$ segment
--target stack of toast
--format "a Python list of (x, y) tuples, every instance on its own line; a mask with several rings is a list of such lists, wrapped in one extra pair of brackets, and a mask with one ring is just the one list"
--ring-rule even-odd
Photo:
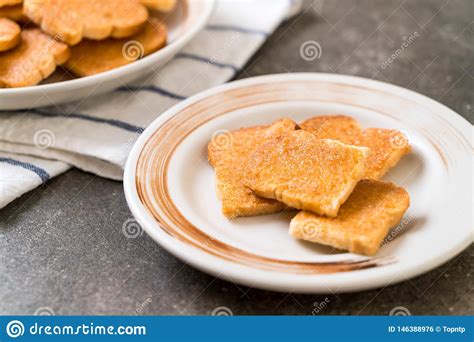
[(37, 85), (52, 74), (58, 66), (62, 66), (77, 77), (89, 76), (128, 64), (165, 46), (167, 39), (167, 27), (154, 15), (155, 11), (164, 12), (173, 11), (177, 0), (4, 0), (0, 0), (0, 88), (12, 88)]
[(274, 213), (290, 207), (299, 211), (290, 222), (290, 234), (295, 238), (326, 245), (364, 255), (375, 255), (389, 230), (401, 220), (409, 205), (409, 196), (406, 190), (392, 183), (378, 180), (405, 155), (411, 150), (408, 140), (403, 133), (390, 129), (370, 128), (363, 130), (355, 119), (342, 115), (326, 115), (311, 118), (299, 124), (289, 119), (281, 119), (267, 126), (256, 126), (223, 133), (213, 137), (208, 146), (208, 158), (216, 173), (217, 190), (222, 203), (222, 213), (230, 219), (242, 216), (251, 216)]

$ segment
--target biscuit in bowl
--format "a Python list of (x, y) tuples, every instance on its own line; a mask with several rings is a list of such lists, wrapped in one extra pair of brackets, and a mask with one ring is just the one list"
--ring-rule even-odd
[(21, 4), (23, 0), (0, 0), (0, 7), (12, 6), (16, 5)]
[(156, 51), (166, 45), (167, 33), (166, 28), (157, 18), (150, 18), (141, 32), (134, 36), (127, 39), (107, 39), (102, 41), (84, 40), (78, 44), (71, 47), (71, 57), (66, 64), (66, 67), (77, 76), (87, 76), (96, 74), (120, 67), (133, 62), (138, 59)]
[(57, 66), (66, 62), (70, 55), (70, 51), (68, 46), (51, 38), (51, 37), (45, 34), (38, 29), (26, 29), (21, 32), (21, 40), (17, 47), (7, 52), (0, 53), (0, 88), (7, 88), (31, 86), (39, 83), (53, 73)]
[(163, 12), (169, 12), (173, 10), (176, 6), (176, 0), (140, 0), (140, 2), (146, 6), (148, 8), (152, 10), (155, 10)]
[(0, 7), (0, 17), (5, 18), (7, 18), (16, 22), (19, 22), (24, 23), (28, 21), (26, 17), (23, 14), (23, 9), (21, 5), (15, 5), (11, 6), (8, 6)]
[(141, 29), (148, 19), (148, 12), (145, 6), (136, 0), (103, 0), (89, 1), (67, 0), (51, 0), (47, 1), (29, 0), (24, 0), (23, 7), (24, 14), (39, 26), (45, 32), (54, 37), (58, 37), (62, 41), (70, 45), (75, 45), (85, 38), (96, 40), (101, 40), (109, 37), (118, 38), (122, 38), (129, 37), (137, 33)]
[(5, 18), (0, 18), (0, 52), (11, 50), (19, 44), (21, 36), (21, 30), (19, 25), (15, 22), (9, 19)]

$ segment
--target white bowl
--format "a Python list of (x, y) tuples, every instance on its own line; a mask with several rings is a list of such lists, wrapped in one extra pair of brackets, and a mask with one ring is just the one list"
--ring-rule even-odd
[(95, 75), (91, 76), (53, 83), (42, 84), (34, 86), (18, 88), (0, 89), (0, 110), (9, 110), (39, 107), (55, 105), (105, 93), (136, 80), (169, 61), (201, 30), (208, 20), (213, 9), (214, 1), (195, 1), (183, 0), (178, 2), (176, 9), (169, 15), (163, 16), (163, 20), (167, 25), (169, 32), (167, 46), (154, 53), (128, 65)]

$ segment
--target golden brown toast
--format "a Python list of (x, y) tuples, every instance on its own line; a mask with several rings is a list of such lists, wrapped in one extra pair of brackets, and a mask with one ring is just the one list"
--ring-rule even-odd
[(107, 39), (103, 41), (84, 40), (80, 43), (71, 47), (71, 57), (65, 66), (78, 76), (87, 76), (110, 70), (130, 63), (140, 58), (160, 49), (166, 44), (167, 34), (166, 28), (157, 18), (150, 18), (141, 32), (134, 36), (126, 39)]
[(148, 12), (145, 6), (140, 3), (136, 0), (97, 0), (91, 1), (69, 0), (24, 0), (23, 6), (24, 14), (41, 27), (43, 31), (54, 37), (56, 37), (70, 45), (74, 45), (80, 42), (84, 38), (96, 40), (101, 40), (109, 37), (118, 38), (130, 37), (140, 31), (148, 18)]
[(370, 154), (367, 162), (366, 173), (364, 178), (377, 180), (383, 177), (387, 173), (389, 169), (395, 166), (403, 156), (411, 151), (411, 147), (407, 139), (404, 134), (396, 130), (373, 128), (364, 129), (360, 140), (354, 142), (354, 145), (370, 147)]
[(216, 174), (217, 190), (222, 202), (222, 211), (225, 216), (229, 218), (233, 218), (241, 216), (251, 216), (267, 214), (277, 212), (285, 208), (284, 204), (274, 200), (262, 198), (257, 196), (243, 184), (242, 178), (245, 166), (248, 161), (249, 156), (254, 152), (256, 148), (267, 140), (275, 138), (286, 132), (294, 130), (297, 125), (291, 120), (285, 118), (267, 126), (260, 126), (245, 128), (230, 132), (226, 131), (216, 134), (208, 145), (208, 158), (210, 163), (215, 169)]
[(17, 46), (20, 41), (21, 35), (21, 30), (19, 25), (15, 22), (9, 19), (5, 18), (0, 18), (0, 52), (2, 52), (10, 50)]
[(70, 51), (68, 46), (55, 40), (43, 33), (38, 29), (26, 29), (21, 32), (21, 41), (16, 48), (9, 51), (0, 53), (0, 88), (20, 87), (36, 85), (51, 74), (55, 70), (57, 65), (63, 64), (70, 57)]
[(153, 10), (157, 10), (163, 12), (168, 12), (174, 9), (176, 5), (176, 0), (140, 0), (140, 2), (146, 6), (148, 8)]
[(276, 199), (294, 208), (308, 210), (320, 214), (331, 216), (336, 216), (340, 206), (348, 197), (357, 183), (364, 175), (368, 149), (344, 144), (336, 140), (318, 139), (312, 134), (303, 130), (299, 130), (290, 132), (259, 147), (250, 158), (244, 177), (244, 184), (261, 197)]
[(331, 139), (340, 141), (346, 144), (354, 144), (354, 142), (360, 138), (362, 131), (357, 121), (351, 117), (342, 115), (325, 115), (323, 116), (317, 116), (304, 121), (300, 125), (301, 128), (314, 134), (319, 139)]
[(391, 168), (396, 165), (403, 156), (410, 152), (411, 148), (406, 137), (401, 132), (394, 130), (374, 128), (369, 128), (362, 131), (357, 122), (351, 117), (339, 115), (329, 116), (319, 116), (311, 118), (305, 121), (300, 125), (302, 129), (310, 132), (320, 139), (335, 139), (347, 144), (367, 147), (371, 150), (367, 161), (365, 179), (379, 179)]
[(321, 216), (305, 211), (299, 212), (292, 220), (290, 224), (290, 235), (296, 238), (326, 245), (360, 254), (373, 255), (377, 253), (383, 240), (391, 227), (395, 226), (401, 219), (409, 206), (409, 195), (405, 190), (391, 183), (382, 182), (373, 180), (364, 180), (359, 182), (348, 199), (341, 207), (337, 216), (333, 218)]
[(11, 6), (17, 5), (22, 3), (23, 0), (0, 0), (0, 7)]

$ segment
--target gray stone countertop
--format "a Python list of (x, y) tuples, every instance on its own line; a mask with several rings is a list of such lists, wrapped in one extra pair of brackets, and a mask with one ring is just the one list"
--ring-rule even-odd
[[(236, 315), (309, 315), (313, 313), (328, 315), (387, 315), (393, 307), (404, 306), (413, 314), (428, 315), (474, 314), (472, 270), (474, 251), (473, 246), (435, 270), (406, 282), (381, 289), (348, 294), (308, 295), (269, 292), (250, 288), (215, 278), (189, 267), (162, 249), (145, 234), (135, 239), (128, 239), (122, 233), (122, 223), (132, 216), (125, 201), (121, 183), (100, 178), (91, 174), (71, 170), (10, 204), (0, 212), (0, 314), (32, 314), (38, 309), (66, 315), (100, 314), (195, 315), (209, 314), (217, 307), (226, 306)], [(473, 5), (471, 0), (372, 1), (343, 1), (306, 2), (303, 12), (280, 27), (268, 40), (237, 77), (242, 78), (265, 74), (288, 72), (322, 72), (348, 74), (386, 81), (424, 94), (446, 105), (473, 123)], [(300, 45), (309, 40), (317, 41), (322, 47), (321, 57), (313, 61), (304, 61), (299, 54)], [(414, 31), (420, 36), (384, 69), (382, 65)], [(315, 303), (327, 303), (319, 313), (314, 311)]]

